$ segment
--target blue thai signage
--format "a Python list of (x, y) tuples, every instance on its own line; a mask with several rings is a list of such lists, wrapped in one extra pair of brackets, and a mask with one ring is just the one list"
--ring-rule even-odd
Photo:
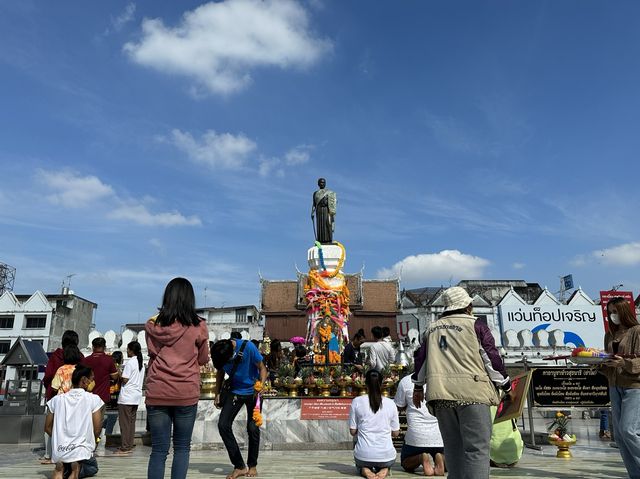
[(601, 348), (603, 343), (604, 332), (601, 308), (595, 305), (577, 305), (559, 305), (504, 305), (498, 306), (499, 316), (502, 334), (509, 330), (518, 331), (528, 330), (534, 333), (543, 329), (550, 333), (559, 329), (562, 333), (562, 343), (557, 346), (579, 347), (583, 346)]

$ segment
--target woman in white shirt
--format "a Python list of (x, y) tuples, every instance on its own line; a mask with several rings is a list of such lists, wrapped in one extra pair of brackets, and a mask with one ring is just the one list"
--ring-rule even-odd
[[(122, 374), (122, 385), (118, 399), (118, 413), (121, 436), (121, 446), (115, 454), (118, 455), (126, 455), (131, 453), (134, 446), (135, 423), (138, 406), (142, 398), (142, 387), (145, 371), (140, 343), (136, 341), (132, 341), (127, 346), (127, 355), (129, 359), (125, 364)], [(135, 355), (136, 359), (132, 359)]]
[(360, 474), (367, 479), (384, 479), (387, 475), (391, 466), (396, 462), (396, 451), (392, 441), (392, 437), (398, 437), (400, 430), (397, 408), (392, 400), (381, 395), (382, 374), (375, 369), (371, 369), (366, 373), (365, 380), (368, 394), (354, 398), (351, 405), (349, 420), (350, 434), (358, 437), (354, 450), (354, 459)]

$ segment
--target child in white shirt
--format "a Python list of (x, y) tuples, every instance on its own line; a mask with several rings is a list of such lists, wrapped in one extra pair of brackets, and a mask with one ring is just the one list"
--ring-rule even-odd
[(63, 472), (67, 463), (71, 469), (70, 479), (79, 479), (80, 471), (80, 462), (90, 459), (96, 446), (95, 438), (99, 435), (102, 427), (102, 420), (101, 409), (104, 404), (100, 397), (90, 392), (95, 384), (92, 368), (82, 365), (77, 365), (72, 376), (72, 389), (65, 394), (53, 397), (47, 404), (49, 411), (45, 423), (45, 431), (52, 437), (52, 460), (56, 465), (52, 479), (63, 479)]

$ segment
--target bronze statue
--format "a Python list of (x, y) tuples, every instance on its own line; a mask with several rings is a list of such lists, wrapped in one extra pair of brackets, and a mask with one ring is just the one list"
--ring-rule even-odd
[(318, 181), (319, 189), (313, 193), (313, 201), (311, 213), (312, 223), (315, 215), (315, 239), (322, 244), (329, 244), (333, 242), (334, 223), (335, 219), (337, 200), (336, 193), (326, 188), (326, 180), (321, 177)]

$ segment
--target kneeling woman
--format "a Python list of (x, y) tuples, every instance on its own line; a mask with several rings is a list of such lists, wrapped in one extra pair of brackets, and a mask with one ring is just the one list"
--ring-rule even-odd
[(394, 401), (381, 395), (382, 374), (373, 368), (367, 372), (365, 379), (368, 395), (356, 397), (352, 402), (349, 419), (350, 434), (357, 437), (354, 453), (355, 462), (360, 474), (368, 479), (384, 479), (387, 475), (391, 466), (396, 462), (396, 452), (391, 437), (398, 437), (400, 430), (398, 412)]

